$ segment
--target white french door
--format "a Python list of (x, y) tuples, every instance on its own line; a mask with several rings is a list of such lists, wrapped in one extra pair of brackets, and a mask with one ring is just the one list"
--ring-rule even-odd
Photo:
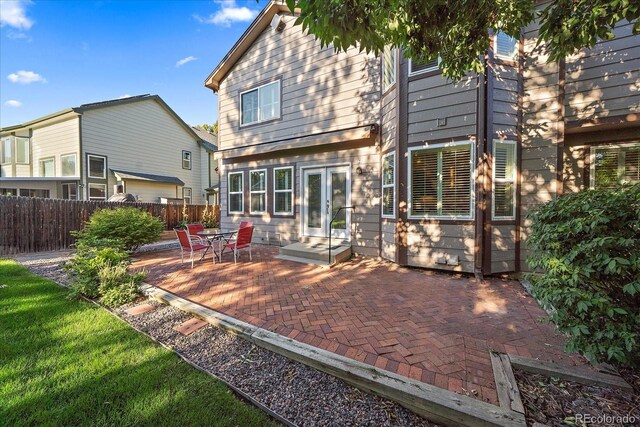
[[(304, 192), (302, 213), (303, 229), (303, 236), (329, 237), (330, 222), (340, 207), (351, 206), (350, 193), (350, 175), (348, 165), (339, 167), (333, 167), (305, 169), (303, 175), (303, 192)], [(348, 239), (351, 220), (351, 211), (347, 209), (342, 209), (335, 218), (331, 230), (331, 236), (337, 238)]]

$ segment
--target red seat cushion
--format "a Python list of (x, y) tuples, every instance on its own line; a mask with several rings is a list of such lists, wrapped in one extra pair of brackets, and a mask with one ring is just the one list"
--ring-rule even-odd
[(192, 248), (194, 251), (206, 249), (209, 246), (197, 243), (192, 245)]

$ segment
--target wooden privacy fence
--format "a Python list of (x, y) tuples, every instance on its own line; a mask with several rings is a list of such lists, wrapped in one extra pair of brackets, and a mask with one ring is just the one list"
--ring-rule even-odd
[[(125, 206), (138, 208), (162, 219), (167, 230), (174, 228), (183, 218), (183, 204), (128, 203), (99, 201), (83, 201), (37, 198), (0, 196), (0, 255), (65, 249), (70, 247), (75, 241), (70, 232), (80, 230), (95, 210), (100, 209), (112, 209)], [(205, 205), (187, 205), (189, 221), (197, 222), (201, 220)]]

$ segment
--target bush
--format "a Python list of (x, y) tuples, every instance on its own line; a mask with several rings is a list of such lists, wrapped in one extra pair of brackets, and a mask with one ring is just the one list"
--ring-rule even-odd
[(530, 275), (533, 294), (548, 308), (553, 310), (551, 319), (561, 330), (569, 335), (568, 350), (581, 352), (594, 362), (612, 362), (625, 366), (637, 365), (640, 360), (640, 184), (623, 186), (614, 190), (593, 190), (562, 196), (534, 210), (529, 216), (533, 223), (528, 243), (531, 251), (528, 264), (543, 273)]
[(119, 246), (123, 247), (127, 250), (133, 251), (143, 244), (152, 243), (158, 240), (164, 228), (164, 224), (160, 219), (153, 216), (134, 207), (124, 207), (111, 210), (107, 209), (103, 209), (95, 211), (90, 219), (85, 225), (84, 229), (73, 234), (81, 240), (85, 239), (90, 242), (93, 239), (110, 239), (120, 241)]
[(113, 266), (109, 265), (102, 268), (99, 273), (99, 279), (98, 292), (100, 296), (100, 300), (103, 304), (113, 307), (122, 305), (133, 301), (138, 295), (138, 286), (146, 277), (146, 273), (140, 273), (129, 274), (127, 266), (124, 262)]

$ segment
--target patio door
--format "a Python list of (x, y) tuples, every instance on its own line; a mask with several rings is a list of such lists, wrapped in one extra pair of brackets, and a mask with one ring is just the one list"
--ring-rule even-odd
[[(329, 237), (330, 222), (340, 207), (350, 206), (350, 180), (349, 167), (337, 167), (317, 168), (304, 170), (303, 181), (303, 232), (304, 236)], [(336, 217), (331, 228), (332, 237), (343, 239), (349, 239), (351, 214), (350, 210), (342, 210)]]

